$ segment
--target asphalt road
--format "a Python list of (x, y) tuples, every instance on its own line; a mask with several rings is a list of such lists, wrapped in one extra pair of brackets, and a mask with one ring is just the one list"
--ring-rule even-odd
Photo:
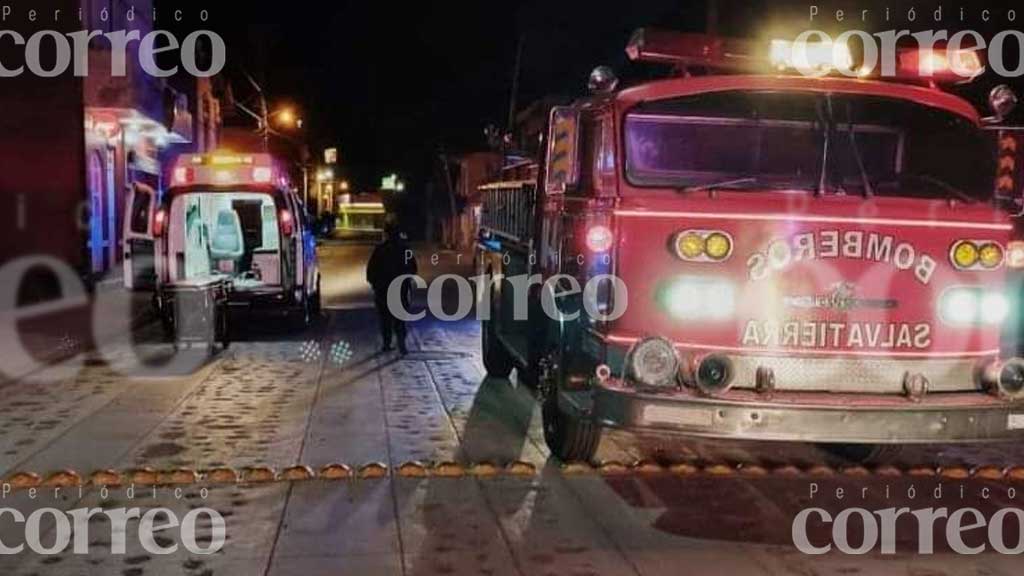
[[(792, 546), (791, 525), (801, 509), (815, 505), (837, 512), (852, 505), (874, 510), (892, 507), (976, 506), (985, 511), (1018, 505), (1024, 494), (1011, 499), (1004, 483), (917, 478), (699, 477), (566, 475), (549, 456), (542, 437), (539, 411), (530, 392), (513, 381), (485, 379), (479, 353), (479, 326), (475, 321), (443, 322), (428, 318), (411, 327), (409, 355), (381, 354), (368, 288), (362, 281), (369, 245), (328, 244), (321, 247), (326, 311), (315, 325), (300, 333), (285, 331), (279, 318), (248, 318), (232, 348), (206, 363), (201, 352), (182, 351), (178, 358), (197, 363), (191, 376), (140, 375), (129, 369), (132, 342), (110, 343), (106, 355), (90, 354), (76, 371), (57, 372), (4, 388), (0, 412), (0, 476), (24, 469), (44, 474), (54, 470), (155, 469), (309, 465), (384, 463), (393, 469), (407, 462), (530, 462), (540, 473), (530, 478), (395, 478), (215, 486), (204, 500), (195, 487), (129, 499), (123, 489), (105, 499), (96, 491), (5, 495), (1, 505), (29, 513), (43, 506), (66, 510), (87, 506), (164, 506), (184, 512), (205, 505), (220, 511), (227, 521), (228, 542), (218, 555), (198, 556), (182, 551), (164, 556), (150, 555), (129, 538), (127, 555), (109, 553), (110, 533), (97, 526), (88, 553), (41, 556), (30, 552), (0, 557), (2, 574), (182, 574), (205, 576), (216, 574), (633, 574), (1014, 574), (1020, 559), (1002, 555), (960, 556), (941, 546), (931, 556), (914, 556), (918, 536), (913, 526), (901, 526), (895, 554), (805, 556)], [(791, 459), (810, 462), (822, 456), (809, 446), (736, 446), (704, 442), (682, 447), (689, 458), (768, 463)], [(1022, 449), (932, 447), (909, 453), (908, 460), (945, 463), (1014, 462)], [(467, 256), (419, 251), (420, 269), (428, 276), (469, 271)], [(604, 440), (597, 459), (628, 462), (646, 455), (628, 436)], [(0, 517), (0, 541), (11, 547), (24, 540), (24, 528)], [(169, 357), (167, 346), (143, 339), (134, 349), (152, 357)], [(829, 541), (827, 525), (813, 530), (817, 542)]]

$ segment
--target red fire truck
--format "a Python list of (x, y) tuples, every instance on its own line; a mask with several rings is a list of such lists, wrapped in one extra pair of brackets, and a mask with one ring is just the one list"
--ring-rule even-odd
[[(993, 116), (983, 118), (969, 102), (939, 88), (948, 71), (945, 53), (901, 52), (895, 78), (835, 74), (824, 61), (819, 75), (792, 74), (785, 53), (796, 54), (796, 45), (777, 40), (768, 45), (641, 29), (626, 49), (632, 59), (670, 65), (673, 75), (622, 89), (610, 69), (594, 70), (590, 96), (551, 111), (542, 161), (508, 170), (502, 181), (484, 185), (478, 272), (492, 278), (484, 307), (483, 352), (487, 372), (503, 378), (515, 368), (542, 396), (545, 437), (553, 453), (564, 460), (592, 459), (603, 429), (625, 429), (637, 436), (812, 442), (864, 457), (901, 444), (997, 441), (1024, 439), (1024, 364), (1007, 334), (1014, 308), (1007, 286), (1024, 261), (1024, 244), (1014, 241), (1015, 200), (994, 194), (995, 155), (987, 125), (999, 121), (1016, 99), (1004, 86), (992, 91)], [(804, 55), (839, 55), (841, 46), (805, 47)], [(959, 65), (980, 65), (976, 54), (956, 54)]]

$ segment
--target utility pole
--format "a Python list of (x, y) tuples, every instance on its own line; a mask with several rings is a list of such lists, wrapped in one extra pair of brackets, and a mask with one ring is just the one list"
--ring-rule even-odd
[(521, 34), (517, 42), (516, 56), (514, 65), (509, 106), (506, 131), (506, 134), (512, 134), (514, 130), (518, 90), (525, 39), (525, 35)]
[(260, 105), (259, 117), (257, 118), (262, 136), (264, 153), (269, 151), (269, 137), (270, 133), (269, 124), (269, 111), (265, 95), (263, 90), (259, 83), (248, 72), (244, 72), (246, 77), (257, 93)]

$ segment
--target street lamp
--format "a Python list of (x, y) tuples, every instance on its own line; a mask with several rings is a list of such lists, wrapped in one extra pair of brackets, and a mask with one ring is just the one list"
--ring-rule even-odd
[(268, 115), (268, 121), (276, 117), (281, 125), (291, 127), (293, 126), (298, 128), (302, 128), (302, 119), (298, 118), (295, 113), (291, 108), (283, 108)]
[(340, 184), (340, 189), (343, 191), (348, 191), (350, 186), (349, 182), (347, 180), (343, 180)]

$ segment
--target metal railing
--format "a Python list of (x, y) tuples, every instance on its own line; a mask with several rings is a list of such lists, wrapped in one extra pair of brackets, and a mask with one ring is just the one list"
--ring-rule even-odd
[(532, 238), (534, 230), (534, 214), (537, 198), (537, 187), (534, 181), (515, 181), (489, 184), (480, 187), (482, 198), (481, 227), (490, 232), (518, 242), (524, 242)]

